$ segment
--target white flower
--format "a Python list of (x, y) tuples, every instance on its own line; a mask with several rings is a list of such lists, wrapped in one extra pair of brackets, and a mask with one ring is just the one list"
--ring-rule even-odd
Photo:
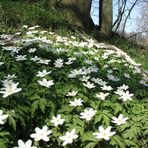
[(130, 100), (131, 102), (132, 98), (131, 97), (135, 94), (129, 94), (129, 91), (125, 91), (127, 92), (123, 92), (121, 96), (118, 98), (121, 99), (124, 101)]
[(28, 28), (28, 25), (23, 25), (22, 29), (23, 28)]
[(41, 27), (37, 25), (36, 26), (30, 27), (29, 26), (28, 30), (31, 30)]
[(31, 48), (27, 51), (30, 53), (34, 53), (37, 49), (35, 48)]
[(105, 85), (101, 87), (103, 91), (104, 90), (109, 91), (113, 89), (111, 86), (110, 86)]
[(88, 109), (85, 109), (84, 112), (80, 113), (81, 117), (79, 118), (86, 119), (87, 121), (91, 120), (91, 118), (95, 115), (97, 111), (92, 108)]
[(111, 126), (110, 126), (105, 129), (101, 126), (99, 126), (99, 132), (93, 133), (94, 137), (95, 135), (97, 139), (102, 139), (109, 140), (110, 138), (110, 136), (112, 136), (117, 132), (110, 132), (111, 128)]
[(130, 78), (130, 75), (126, 73), (124, 75), (125, 78)]
[(143, 86), (148, 86), (147, 82), (144, 80), (140, 80), (139, 83), (145, 85)]
[(27, 60), (26, 55), (17, 55), (16, 57), (16, 61), (22, 61)]
[[(4, 88), (0, 89), (3, 91), (0, 91), (1, 94), (3, 94), (3, 98), (5, 98), (10, 95), (18, 92), (22, 90), (21, 88), (17, 88), (17, 87), (19, 83), (15, 83), (11, 81), (5, 81), (3, 85), (4, 85)], [(11, 83), (10, 84), (10, 82), (11, 82)]]
[(124, 91), (119, 89), (118, 88), (116, 92), (115, 90), (115, 94), (117, 94), (121, 96), (123, 93), (124, 95)]
[(7, 46), (9, 47), (3, 47), (3, 50), (10, 51), (13, 53), (18, 53), (18, 51), (22, 48), (11, 46)]
[(60, 136), (59, 139), (63, 141), (64, 141), (63, 143), (63, 147), (64, 146), (68, 144), (70, 144), (74, 141), (73, 140), (78, 138), (78, 135), (75, 134), (76, 130), (74, 128), (71, 132), (67, 131), (69, 132), (66, 132), (65, 136)]
[(8, 86), (6, 85), (9, 85), (13, 83), (13, 80), (7, 79), (3, 80), (2, 79), (3, 86), (6, 87)]
[(125, 119), (121, 113), (118, 117), (119, 118), (113, 117), (111, 118), (113, 119), (112, 122), (118, 124), (116, 125), (120, 125), (126, 123), (126, 121), (128, 118), (129, 117), (125, 117)]
[(74, 69), (74, 71), (73, 69), (69, 75), (68, 73), (68, 77), (73, 78), (77, 76), (78, 75), (83, 75), (84, 73), (85, 72), (81, 69), (77, 70), (78, 69)]
[(108, 68), (109, 67), (106, 63), (103, 67), (104, 68)]
[(37, 63), (48, 65), (51, 60), (43, 59), (39, 59), (39, 61)]
[(106, 93), (100, 92), (100, 94), (96, 94), (96, 97), (100, 98), (101, 100), (105, 100), (105, 99), (109, 94), (110, 93)]
[(5, 78), (10, 80), (11, 79), (18, 78), (14, 75), (16, 74), (11, 75), (7, 74), (9, 75), (5, 76)]
[(92, 78), (92, 81), (95, 82), (95, 83), (100, 85), (103, 86), (107, 84), (107, 82), (102, 80), (103, 79), (97, 78)]
[(84, 62), (87, 64), (92, 65), (92, 61), (87, 59), (84, 59)]
[(87, 76), (83, 75), (82, 78), (79, 79), (83, 82), (88, 82), (88, 81), (90, 78), (90, 76)]
[(25, 33), (28, 35), (30, 35), (38, 33), (37, 29), (36, 31), (29, 31)]
[(1, 125), (4, 124), (4, 120), (9, 116), (6, 114), (4, 116), (3, 111), (4, 110), (0, 110), (0, 123)]
[(107, 74), (108, 79), (113, 81), (117, 81), (115, 82), (120, 81), (120, 78), (116, 77), (111, 74)]
[(35, 141), (40, 141), (41, 140), (45, 141), (49, 141), (48, 135), (50, 135), (52, 131), (47, 129), (49, 128), (46, 126), (45, 125), (42, 129), (38, 128), (39, 127), (35, 128), (35, 131), (36, 133), (30, 135), (31, 138), (34, 138)]
[(74, 101), (68, 101), (70, 102), (70, 106), (75, 106), (73, 107), (80, 106), (81, 106), (83, 101), (83, 99), (82, 101), (80, 97), (79, 99), (74, 99)]
[(49, 81), (46, 79), (44, 77), (42, 81), (38, 80), (38, 83), (42, 86), (44, 86), (48, 88), (53, 85), (54, 85), (54, 84), (53, 80), (49, 80)]
[(114, 72), (111, 70), (106, 71), (110, 74), (112, 74)]
[(43, 77), (51, 73), (51, 71), (48, 72), (45, 70), (41, 71), (38, 71), (38, 74), (35, 76), (42, 77)]
[(18, 147), (12, 147), (15, 148), (38, 148), (35, 146), (30, 146), (32, 145), (32, 141), (30, 140), (29, 140), (25, 142), (21, 141), (23, 140), (18, 140)]
[(63, 59), (57, 59), (54, 64), (55, 66), (55, 67), (59, 68), (63, 67)]
[(61, 115), (58, 114), (57, 117), (53, 116), (51, 122), (52, 123), (53, 123), (56, 128), (58, 125), (62, 125), (64, 123), (65, 119), (63, 119), (62, 120)]
[(0, 66), (4, 64), (4, 62), (0, 62)]
[(127, 85), (123, 84), (123, 85), (117, 88), (120, 90), (127, 90), (129, 87)]
[(32, 58), (30, 59), (35, 62), (41, 60), (39, 57), (36, 56)]
[(73, 92), (68, 92), (66, 96), (77, 96), (75, 95), (79, 92), (77, 91), (71, 91)]
[(87, 83), (83, 83), (84, 86), (90, 89), (94, 88), (96, 86), (92, 83), (88, 82)]
[(74, 57), (69, 57), (67, 62), (64, 63), (68, 65), (69, 65), (73, 63), (74, 59), (75, 60), (77, 59)]

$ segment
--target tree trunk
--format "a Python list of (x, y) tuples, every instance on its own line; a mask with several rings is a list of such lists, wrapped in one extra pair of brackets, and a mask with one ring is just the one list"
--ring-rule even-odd
[(102, 34), (107, 37), (110, 37), (112, 32), (112, 26), (113, 16), (112, 11), (113, 13), (112, 8), (112, 0), (100, 0), (99, 7), (99, 27)]
[(65, 21), (69, 23), (71, 25), (77, 26), (85, 30), (86, 31), (88, 31), (94, 28), (95, 25), (94, 24), (92, 20), (90, 15), (92, 0), (43, 0), (46, 1), (46, 5), (50, 6), (50, 8), (52, 7), (56, 7), (57, 11), (60, 11), (62, 15), (63, 14)]

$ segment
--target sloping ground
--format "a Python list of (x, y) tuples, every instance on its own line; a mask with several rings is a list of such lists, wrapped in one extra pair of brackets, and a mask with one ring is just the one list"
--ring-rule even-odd
[(0, 108), (0, 147), (12, 147), (16, 145), (20, 147), (24, 145), (29, 148), (33, 145), (40, 148), (47, 147), (63, 147), (63, 146), (88, 148), (99, 147), (109, 147), (113, 146), (120, 147), (147, 147), (148, 121), (148, 112), (147, 105), (148, 94), (147, 83), (148, 79), (145, 71), (126, 54), (115, 46), (100, 44), (91, 39), (86, 39), (75, 36), (71, 36), (63, 37), (53, 32), (49, 32), (38, 29), (38, 26), (30, 27), (24, 25), (21, 31), (13, 35), (1, 34), (0, 47), (0, 72), (1, 86), (0, 97), (1, 101)]

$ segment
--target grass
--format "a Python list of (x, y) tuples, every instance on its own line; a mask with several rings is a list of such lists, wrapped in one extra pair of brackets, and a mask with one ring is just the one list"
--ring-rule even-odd
[[(20, 30), (19, 29), (19, 28), (26, 24), (30, 26), (38, 25), (42, 27), (43, 29), (46, 28), (46, 30), (52, 30), (56, 31), (60, 34), (71, 34), (70, 25), (65, 20), (64, 15), (59, 12), (52, 8), (53, 9), (48, 9), (44, 7), (42, 1), (39, 1), (35, 3), (29, 3), (25, 1), (21, 1), (1, 0), (0, 3), (0, 21), (1, 19), (0, 28), (0, 33), (13, 33)], [(114, 37), (108, 40), (103, 40), (104, 42), (108, 42), (120, 48), (124, 51), (128, 53), (136, 62), (141, 63), (143, 67), (147, 70), (148, 70), (147, 60), (148, 58), (148, 51), (142, 49), (136, 44), (135, 43), (123, 38), (119, 38), (119, 36), (114, 36)]]
[(0, 27), (0, 32), (11, 33), (15, 32), (21, 27), (26, 24), (30, 26), (38, 25), (42, 27), (43, 28), (49, 29), (51, 28), (59, 30), (60, 28), (64, 28), (68, 27), (68, 26), (67, 22), (63, 21), (65, 20), (63, 15), (59, 12), (54, 9), (45, 9), (40, 1), (37, 3), (30, 3), (23, 1), (15, 1), (5, 0), (1, 0), (0, 3), (0, 16), (1, 20)]

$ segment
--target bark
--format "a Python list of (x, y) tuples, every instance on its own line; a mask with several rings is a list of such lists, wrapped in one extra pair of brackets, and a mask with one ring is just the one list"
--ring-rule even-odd
[(107, 37), (110, 37), (112, 32), (112, 26), (113, 16), (112, 12), (113, 14), (112, 5), (112, 0), (100, 0), (99, 7), (99, 26), (101, 33)]
[(60, 11), (63, 15), (65, 19), (65, 21), (69, 21), (67, 22), (69, 23), (75, 26), (75, 25), (87, 31), (91, 30), (95, 26), (92, 20), (90, 15), (92, 0), (49, 0), (51, 1), (44, 0), (46, 1), (49, 6), (50, 4), (50, 7), (56, 7), (57, 11)]

